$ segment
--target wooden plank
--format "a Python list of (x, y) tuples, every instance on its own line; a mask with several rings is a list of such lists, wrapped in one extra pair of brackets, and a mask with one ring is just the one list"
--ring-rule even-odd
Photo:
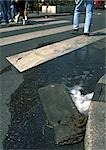
[[(81, 35), (82, 36), (73, 37), (75, 38), (70, 38), (70, 39), (59, 42), (46, 46), (36, 49), (34, 49), (31, 51), (26, 52), (15, 55), (6, 58), (12, 64), (21, 72), (25, 71), (26, 70), (31, 68), (48, 61), (55, 58), (63, 55), (68, 53), (85, 46), (97, 41), (104, 38), (104, 35), (96, 35), (88, 37)], [(92, 33), (94, 34), (98, 32), (103, 33), (106, 31), (105, 29), (102, 29)]]

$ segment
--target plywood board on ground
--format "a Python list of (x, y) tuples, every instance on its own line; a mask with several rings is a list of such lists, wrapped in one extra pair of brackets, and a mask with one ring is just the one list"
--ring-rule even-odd
[[(86, 46), (101, 39), (103, 39), (105, 35), (104, 36), (105, 29), (102, 29), (92, 33), (95, 35), (88, 37), (82, 35), (59, 42), (49, 45), (36, 49), (34, 49), (30, 51), (18, 54), (8, 57), (7, 58), (8, 61), (12, 64), (21, 72), (22, 72), (26, 70), (31, 68), (48, 61), (73, 51), (85, 46)], [(99, 34), (95, 34), (95, 33), (99, 32), (97, 33)]]

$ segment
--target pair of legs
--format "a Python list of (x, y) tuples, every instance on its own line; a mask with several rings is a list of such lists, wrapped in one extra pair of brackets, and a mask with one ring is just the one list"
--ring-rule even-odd
[(3, 16), (4, 22), (9, 23), (9, 20), (11, 20), (11, 7), (10, 9), (11, 4), (11, 0), (0, 0), (1, 8), (2, 6)]
[(14, 20), (17, 24), (18, 20), (18, 19), (21, 15), (22, 17), (23, 24), (24, 26), (26, 19), (27, 21), (27, 4), (26, 0), (21, 0), (23, 1), (20, 0), (19, 1), (15, 3), (15, 8), (17, 15), (16, 15)]
[(81, 11), (85, 4), (86, 10), (85, 22), (84, 27), (84, 33), (89, 33), (91, 29), (92, 18), (93, 14), (93, 5), (94, 1), (92, 0), (76, 0), (76, 6), (74, 12), (73, 26), (74, 30), (78, 30), (79, 26), (79, 22), (80, 14)]

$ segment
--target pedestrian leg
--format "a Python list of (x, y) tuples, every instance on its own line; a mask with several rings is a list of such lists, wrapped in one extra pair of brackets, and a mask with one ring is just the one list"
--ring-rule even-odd
[(76, 30), (78, 30), (79, 26), (79, 22), (80, 12), (82, 8), (84, 5), (84, 0), (76, 0), (76, 4), (74, 12), (73, 26), (74, 30), (78, 29)]
[(93, 0), (86, 0), (86, 15), (84, 29), (84, 33), (89, 33), (91, 29), (92, 18), (93, 14)]
[(6, 2), (7, 12), (8, 22), (11, 22), (12, 21), (11, 10), (11, 0), (5, 0)]
[(24, 13), (25, 21), (29, 20), (28, 19), (27, 10), (28, 5), (28, 1), (26, 0), (25, 3), (25, 8)]
[(8, 23), (7, 8), (6, 5), (5, 0), (1, 0), (3, 1), (0, 1), (3, 13), (3, 23)]

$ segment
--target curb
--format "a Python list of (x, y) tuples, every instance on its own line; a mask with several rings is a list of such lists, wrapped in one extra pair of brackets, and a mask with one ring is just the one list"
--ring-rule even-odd
[(73, 13), (65, 13), (53, 14), (43, 13), (45, 14), (40, 14), (32, 13), (34, 14), (30, 13), (28, 14), (29, 18), (38, 18), (51, 17), (64, 16), (73, 15)]
[[(63, 16), (74, 15), (74, 12), (69, 12), (71, 13), (58, 13), (54, 14), (44, 13), (36, 14), (38, 13), (29, 13), (28, 16), (30, 18), (38, 18), (43, 17), (41, 18), (46, 17), (52, 17)], [(81, 14), (85, 14), (85, 12), (81, 12)]]
[[(105, 150), (106, 133), (105, 132), (105, 123), (106, 115), (105, 117), (106, 111), (106, 102), (105, 104), (106, 100), (105, 98), (106, 86), (106, 75), (104, 75), (99, 81), (97, 84), (94, 97), (91, 103), (91, 104), (88, 115), (88, 121), (87, 123), (85, 137), (84, 142), (85, 146), (85, 150)], [(96, 98), (98, 97), (98, 99), (94, 99)]]

